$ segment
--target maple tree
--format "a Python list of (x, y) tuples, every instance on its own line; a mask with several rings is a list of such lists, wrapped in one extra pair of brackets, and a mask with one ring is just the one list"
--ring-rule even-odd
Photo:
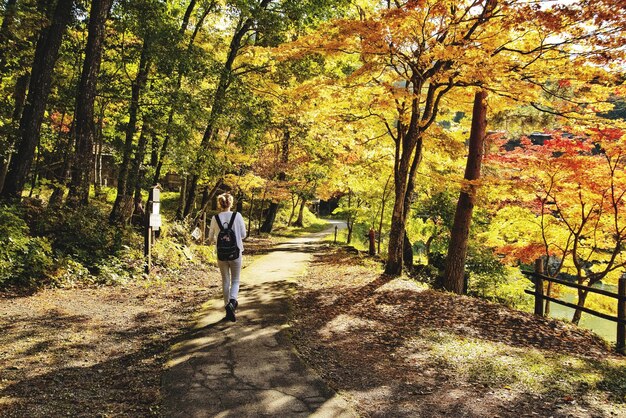
[[(567, 67), (572, 62), (560, 52), (570, 42), (546, 44), (547, 32), (567, 25), (563, 17), (525, 3), (424, 1), (412, 1), (379, 9), (372, 3), (362, 7), (358, 18), (336, 21), (315, 35), (299, 41), (290, 47), (293, 55), (321, 51), (325, 54), (353, 54), (360, 59), (348, 76), (347, 86), (358, 86), (359, 90), (369, 92), (369, 102), (361, 111), (362, 117), (368, 117), (383, 128), (395, 144), (394, 171), (395, 196), (386, 272), (392, 274), (400, 274), (407, 217), (415, 188), (415, 176), (423, 155), (424, 141), (438, 129), (437, 118), (442, 109), (452, 105), (447, 99), (454, 89), (478, 86), (517, 103), (525, 101), (543, 109), (554, 93), (545, 94), (545, 85), (557, 66)], [(524, 24), (529, 15), (540, 17), (544, 26)]]
[[(626, 188), (624, 134), (620, 128), (588, 129), (584, 135), (576, 136), (553, 133), (553, 137), (542, 144), (534, 144), (526, 137), (520, 146), (491, 158), (507, 173), (506, 180), (514, 182), (516, 190), (510, 194), (517, 197), (506, 202), (508, 206), (514, 205), (529, 211), (535, 215), (535, 220), (526, 224), (526, 241), (518, 241), (514, 238), (499, 250), (527, 263), (541, 256), (547, 264), (546, 272), (552, 276), (563, 273), (573, 276), (578, 284), (591, 286), (603, 280), (614, 282), (626, 264), (623, 247), (626, 236), (626, 226), (624, 219)], [(588, 293), (581, 288), (578, 292), (578, 306), (584, 306)], [(576, 310), (572, 320), (576, 323), (580, 320), (581, 310)]]

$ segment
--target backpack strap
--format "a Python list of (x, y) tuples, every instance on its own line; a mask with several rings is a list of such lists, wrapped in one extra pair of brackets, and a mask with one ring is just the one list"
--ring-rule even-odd
[(221, 222), (219, 218), (218, 214), (217, 214), (214, 216), (217, 224), (220, 230), (223, 231), (224, 229), (224, 227)]
[(237, 212), (235, 211), (234, 211), (231, 216), (231, 217), (228, 227), (230, 228), (228, 229), (232, 229)]

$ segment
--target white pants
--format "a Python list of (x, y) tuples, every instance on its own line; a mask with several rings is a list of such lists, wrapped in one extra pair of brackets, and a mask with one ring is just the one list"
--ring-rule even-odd
[(228, 305), (230, 299), (238, 300), (238, 295), (240, 284), (240, 276), (242, 265), (242, 256), (232, 261), (217, 261), (217, 263), (221, 273), (223, 285), (223, 296), (225, 305)]

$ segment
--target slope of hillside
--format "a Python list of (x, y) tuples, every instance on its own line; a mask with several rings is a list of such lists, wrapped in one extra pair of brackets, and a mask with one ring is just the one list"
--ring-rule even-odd
[(597, 417), (626, 416), (626, 360), (613, 353), (603, 340), (592, 333), (562, 322), (541, 318), (479, 299), (437, 292), (405, 279), (395, 279), (382, 275), (379, 265), (339, 249), (328, 248), (322, 253), (317, 254), (308, 272), (295, 290), (292, 311), (292, 337), (303, 358), (325, 378), (334, 388), (353, 402), (356, 409), (364, 416), (485, 417), (551, 416), (556, 417)]

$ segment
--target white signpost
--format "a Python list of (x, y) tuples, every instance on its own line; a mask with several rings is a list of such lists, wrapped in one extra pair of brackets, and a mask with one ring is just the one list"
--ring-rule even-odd
[(146, 214), (146, 224), (144, 244), (144, 254), (146, 259), (145, 272), (148, 274), (151, 268), (151, 249), (154, 239), (154, 231), (158, 231), (162, 225), (162, 221), (160, 213), (160, 186), (156, 185), (150, 190), (149, 195)]

